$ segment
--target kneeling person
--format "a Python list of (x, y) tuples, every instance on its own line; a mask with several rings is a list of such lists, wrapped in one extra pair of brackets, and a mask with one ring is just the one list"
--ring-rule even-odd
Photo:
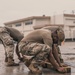
[[(38, 66), (43, 65), (41, 63), (47, 59), (49, 60), (49, 61), (57, 71), (61, 72), (65, 72), (65, 68), (61, 67), (61, 64), (59, 60), (57, 59), (59, 59), (58, 54), (57, 57), (57, 58), (54, 57), (53, 52), (55, 49), (52, 48), (53, 44), (52, 36), (51, 35), (51, 31), (50, 31), (46, 29), (37, 29), (39, 30), (34, 30), (34, 31), (30, 33), (20, 41), (19, 46), (19, 51), (22, 55), (24, 57), (25, 63), (25, 64), (30, 70), (31, 71), (35, 73), (41, 73), (42, 72)], [(58, 53), (59, 52), (55, 51), (56, 53), (57, 55)]]

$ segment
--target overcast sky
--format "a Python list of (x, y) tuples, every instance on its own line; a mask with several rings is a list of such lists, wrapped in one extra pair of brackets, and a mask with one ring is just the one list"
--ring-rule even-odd
[(44, 15), (49, 16), (56, 14), (69, 13), (71, 13), (73, 9), (75, 12), (75, 0), (0, 0), (0, 24), (2, 27), (3, 23), (10, 21), (19, 19), (28, 17), (33, 16), (40, 16)]

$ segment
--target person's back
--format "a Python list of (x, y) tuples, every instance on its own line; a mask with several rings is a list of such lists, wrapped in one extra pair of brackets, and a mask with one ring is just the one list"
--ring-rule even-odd
[(37, 29), (39, 30), (35, 30), (27, 35), (28, 36), (24, 37), (21, 41), (25, 42), (26, 41), (31, 42), (35, 42), (44, 44), (45, 43), (49, 45), (52, 44), (52, 40), (51, 33), (49, 30), (43, 29)]
[(63, 71), (64, 73), (64, 68), (60, 67), (61, 66), (58, 55), (57, 50), (54, 48), (52, 39), (52, 35), (51, 31), (50, 31), (46, 29), (37, 29), (39, 30), (35, 30), (30, 33), (27, 35), (20, 41), (19, 46), (19, 51), (22, 55), (23, 56), (25, 65), (28, 67), (31, 72), (36, 73), (42, 73), (42, 72), (38, 66), (42, 65), (41, 66), (43, 65), (43, 63), (46, 64), (44, 62), (48, 59), (55, 68), (56, 69), (61, 72)]
[(24, 37), (22, 33), (21, 33), (16, 29), (9, 27), (5, 27), (9, 33), (10, 35), (13, 39), (13, 40), (18, 42)]

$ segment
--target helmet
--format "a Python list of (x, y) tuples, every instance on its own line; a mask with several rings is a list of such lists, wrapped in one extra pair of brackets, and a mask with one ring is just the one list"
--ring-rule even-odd
[(61, 45), (61, 42), (63, 42), (65, 38), (65, 35), (63, 29), (57, 26), (46, 26), (48, 27), (44, 27), (42, 28), (47, 29), (51, 31), (52, 33), (54, 32), (58, 33), (57, 34), (58, 39), (57, 37), (58, 42), (58, 45)]
[(60, 28), (57, 29), (58, 41), (58, 45), (61, 45), (61, 42), (63, 42), (65, 38), (65, 36), (64, 31)]

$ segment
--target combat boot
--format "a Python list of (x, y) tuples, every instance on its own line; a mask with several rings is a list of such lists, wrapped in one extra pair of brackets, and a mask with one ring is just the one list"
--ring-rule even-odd
[(35, 63), (31, 63), (28, 68), (29, 68), (29, 70), (33, 73), (41, 74), (42, 72)]
[[(8, 57), (5, 57), (5, 62), (8, 62)], [(15, 60), (13, 59), (12, 59), (13, 61)]]
[(19, 64), (14, 62), (13, 59), (9, 58), (8, 57), (8, 61), (6, 65), (7, 66), (19, 66)]

